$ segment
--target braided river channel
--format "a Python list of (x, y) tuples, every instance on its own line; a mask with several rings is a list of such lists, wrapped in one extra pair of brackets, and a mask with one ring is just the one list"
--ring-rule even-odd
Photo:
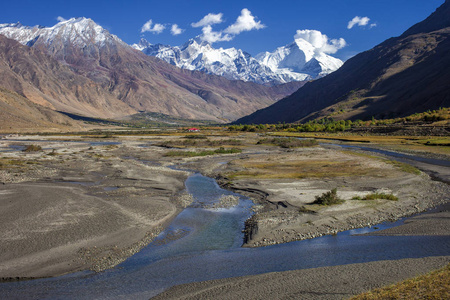
[[(57, 277), (24, 281), (0, 283), (0, 293), (2, 299), (148, 299), (175, 285), (200, 281), (272, 272), (384, 260), (450, 255), (450, 236), (364, 236), (354, 235), (384, 229), (402, 224), (403, 220), (392, 223), (379, 224), (376, 228), (365, 228), (342, 232), (336, 235), (289, 243), (257, 248), (242, 248), (244, 221), (251, 216), (253, 203), (247, 198), (219, 187), (215, 180), (196, 173), (188, 178), (185, 184), (187, 192), (191, 193), (194, 198), (193, 204), (181, 212), (156, 240), (139, 252), (114, 268), (100, 273), (85, 271)], [(231, 208), (212, 209), (207, 207), (217, 202), (222, 195), (231, 195), (239, 197), (239, 204)]]

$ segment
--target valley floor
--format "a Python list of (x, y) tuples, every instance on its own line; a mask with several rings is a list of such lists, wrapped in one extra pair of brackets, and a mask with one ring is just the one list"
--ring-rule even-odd
[[(0, 140), (0, 196), (0, 277), (4, 280), (53, 276), (85, 269), (99, 271), (113, 267), (149, 243), (189, 202), (189, 196), (183, 193), (185, 180), (194, 170), (215, 178), (224, 187), (251, 197), (256, 204), (253, 220), (257, 227), (250, 228), (251, 238), (244, 246), (257, 247), (311, 238), (354, 228), (363, 227), (408, 216), (449, 201), (450, 189), (448, 184), (431, 180), (430, 176), (407, 165), (357, 150), (345, 150), (328, 145), (286, 149), (270, 144), (258, 143), (260, 136), (252, 133), (216, 133), (194, 139), (182, 134), (109, 137), (105, 138), (84, 136), (60, 137), (16, 137)], [(278, 289), (289, 286), (285, 295), (330, 299), (331, 292), (315, 293), (321, 286), (317, 281), (319, 275), (330, 276), (336, 272), (348, 275), (333, 281), (337, 286), (346, 283), (341, 292), (334, 288), (334, 297), (340, 298), (442, 266), (449, 261), (448, 257), (375, 263), (322, 268), (316, 272), (304, 270), (195, 284), (173, 288), (164, 295), (168, 297), (177, 297), (184, 293), (191, 297), (240, 298), (249, 284), (261, 292), (279, 293)], [(402, 227), (377, 234), (431, 234), (448, 235), (448, 209), (438, 214), (415, 219)], [(316, 197), (335, 188), (345, 202), (339, 205), (323, 206), (312, 203)], [(203, 150), (215, 149), (219, 146), (229, 149), (238, 147), (243, 153), (195, 156)], [(399, 200), (360, 200), (371, 194), (394, 194)], [(364, 275), (357, 287), (350, 281), (367, 267), (374, 271)], [(26, 152), (21, 150), (31, 144), (42, 147), (40, 151)], [(372, 277), (379, 272), (387, 276)], [(250, 292), (243, 298), (252, 298)], [(225, 290), (234, 291), (223, 295)], [(266, 282), (272, 283), (264, 288)]]

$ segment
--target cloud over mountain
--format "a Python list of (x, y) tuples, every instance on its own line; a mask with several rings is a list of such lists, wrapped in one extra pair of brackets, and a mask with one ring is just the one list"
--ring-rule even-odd
[(241, 12), (241, 15), (237, 18), (236, 22), (224, 30), (225, 33), (236, 35), (241, 33), (241, 32), (254, 30), (258, 30), (267, 27), (263, 24), (261, 24), (261, 21), (256, 21), (255, 18), (248, 9), (244, 8)]
[(164, 25), (157, 23), (153, 24), (153, 22), (151, 18), (150, 20), (145, 23), (142, 27), (141, 29), (141, 33), (147, 32), (151, 32), (155, 34), (159, 34), (163, 32), (164, 31), (166, 27)]
[(346, 41), (342, 38), (329, 40), (329, 38), (324, 34), (317, 30), (310, 30), (306, 29), (304, 30), (297, 30), (296, 34), (293, 38), (297, 39), (301, 38), (311, 44), (315, 49), (316, 53), (320, 53), (333, 54), (347, 45)]
[[(353, 19), (348, 22), (347, 29), (352, 29), (355, 25), (360, 26), (365, 26), (369, 25), (370, 20), (371, 19), (366, 16), (367, 17), (363, 17), (355, 16)], [(370, 28), (377, 26), (375, 25), (377, 24), (374, 23), (370, 24)]]
[(216, 14), (210, 13), (204, 17), (199, 21), (194, 23), (191, 23), (191, 26), (195, 28), (200, 27), (208, 26), (221, 23), (224, 21), (222, 20), (223, 14), (221, 13)]
[(171, 29), (171, 34), (175, 36), (178, 35), (182, 34), (184, 31), (184, 29), (179, 28), (177, 24), (172, 24)]

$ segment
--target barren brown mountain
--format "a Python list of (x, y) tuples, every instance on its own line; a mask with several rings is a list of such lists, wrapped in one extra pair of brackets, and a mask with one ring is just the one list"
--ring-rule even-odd
[(64, 115), (42, 106), (34, 103), (16, 93), (0, 88), (0, 132), (30, 132), (38, 130), (41, 131), (52, 131), (82, 129), (84, 125)]
[(9, 90), (16, 92), (22, 96), (36, 103), (54, 110), (63, 111), (79, 114), (86, 114), (91, 116), (106, 117), (113, 117), (135, 113), (136, 111), (106, 92), (99, 88), (97, 84), (91, 80), (75, 73), (67, 66), (63, 65), (40, 50), (24, 46), (13, 40), (0, 35), (0, 86)]
[(399, 37), (389, 39), (377, 46), (350, 59), (337, 71), (319, 80), (308, 83), (292, 95), (267, 108), (236, 121), (240, 123), (257, 123), (300, 122), (331, 115), (334, 119), (360, 119), (400, 117), (427, 110), (450, 106), (450, 1), (448, 0), (423, 22), (416, 24)]
[[(59, 110), (94, 117), (120, 117), (129, 115), (139, 111), (163, 113), (179, 117), (194, 119), (210, 119), (218, 121), (234, 120), (271, 104), (298, 89), (303, 83), (297, 82), (279, 86), (269, 87), (241, 81), (230, 81), (220, 77), (180, 69), (134, 49), (89, 19), (74, 19), (49, 29), (35, 27), (31, 28), (13, 27), (2, 33), (32, 47), (16, 45), (2, 37), (1, 56), (12, 73), (7, 78), (0, 78), (0, 85), (23, 95), (34, 101)], [(32, 38), (28, 41), (23, 39), (24, 32)], [(50, 55), (53, 59), (49, 59), (46, 54)]]

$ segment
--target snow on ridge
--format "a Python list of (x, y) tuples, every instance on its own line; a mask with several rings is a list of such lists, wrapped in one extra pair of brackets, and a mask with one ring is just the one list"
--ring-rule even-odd
[(37, 25), (32, 27), (23, 25), (19, 23), (4, 24), (0, 24), (0, 34), (2, 34), (9, 38), (14, 39), (23, 44), (31, 46), (37, 41), (50, 45), (56, 40), (60, 40), (66, 43), (70, 43), (82, 47), (93, 43), (99, 46), (103, 46), (108, 42), (115, 41), (127, 45), (116, 36), (112, 34), (89, 18), (81, 17), (62, 21), (51, 27), (45, 27)]
[[(301, 38), (297, 38), (290, 44), (278, 48), (271, 52), (260, 53), (255, 57), (240, 49), (232, 48), (213, 48), (211, 44), (197, 37), (190, 40), (183, 45), (175, 47), (158, 44), (151, 44), (143, 38), (140, 43), (130, 46), (148, 55), (157, 57), (179, 68), (202, 71), (210, 74), (219, 75), (231, 80), (251, 81), (261, 84), (278, 84), (293, 81), (309, 80), (322, 77), (338, 69), (344, 62), (327, 54), (320, 52), (309, 42)], [(127, 44), (89, 18), (81, 17), (62, 21), (51, 27), (35, 26), (25, 26), (20, 23), (0, 24), (0, 33), (25, 45), (32, 46), (36, 43), (44, 44), (50, 48), (60, 45), (72, 45), (80, 48), (93, 46), (102, 47), (106, 45), (117, 43), (129, 48)]]
[(262, 84), (278, 84), (293, 81), (309, 80), (322, 77), (338, 69), (344, 62), (325, 53), (318, 53), (312, 44), (302, 39), (297, 39), (291, 44), (278, 48), (272, 52), (259, 53), (255, 58), (240, 49), (232, 48), (225, 49), (221, 48), (215, 49), (207, 42), (195, 38), (190, 40), (182, 46), (171, 46), (159, 44), (154, 45), (142, 38), (139, 44), (133, 44), (134, 48), (148, 55), (157, 57), (180, 68), (203, 71), (210, 74), (220, 75), (232, 80), (238, 80), (251, 81)]

